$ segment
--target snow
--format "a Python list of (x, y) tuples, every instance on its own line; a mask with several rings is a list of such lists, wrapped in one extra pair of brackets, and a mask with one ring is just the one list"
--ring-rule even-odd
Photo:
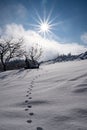
[(40, 69), (26, 70), (22, 69), (18, 70), (8, 71), (0, 73), (0, 130), (87, 130), (87, 70), (87, 60), (83, 60), (85, 61), (76, 61), (59, 63), (44, 65), (41, 66)]

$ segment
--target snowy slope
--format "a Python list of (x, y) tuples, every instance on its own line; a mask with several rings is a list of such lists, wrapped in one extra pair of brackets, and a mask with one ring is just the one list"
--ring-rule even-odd
[(19, 70), (9, 71), (1, 73), (0, 74), (0, 130), (87, 130), (87, 60), (83, 60), (85, 61), (77, 61), (62, 63), (58, 63), (47, 65), (42, 65), (39, 70), (22, 70), (24, 69)]

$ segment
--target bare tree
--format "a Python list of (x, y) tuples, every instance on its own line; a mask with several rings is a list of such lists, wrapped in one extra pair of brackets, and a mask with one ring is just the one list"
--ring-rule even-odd
[(21, 50), (22, 49), (20, 49), (23, 42), (23, 39), (22, 38), (17, 40), (18, 39), (9, 38), (11, 39), (0, 38), (0, 58), (3, 68), (4, 71), (6, 71), (6, 67), (7, 63), (11, 60), (10, 59), (17, 57), (19, 57), (23, 54)]
[[(41, 47), (37, 44), (34, 46), (30, 47), (29, 51), (25, 53), (25, 59), (26, 57), (25, 61), (27, 68), (30, 68), (28, 67), (32, 68), (32, 67), (33, 66), (37, 64), (38, 64), (38, 69), (39, 67), (39, 63), (38, 62), (43, 52)], [(29, 60), (32, 62), (30, 63), (29, 64)], [(30, 67), (30, 65), (31, 64), (32, 64), (32, 66)]]
[(41, 57), (42, 53), (43, 52), (41, 47), (37, 44), (36, 45), (36, 46), (31, 47), (31, 49), (29, 53), (29, 56), (32, 61), (36, 61), (34, 60), (39, 61), (40, 57)]

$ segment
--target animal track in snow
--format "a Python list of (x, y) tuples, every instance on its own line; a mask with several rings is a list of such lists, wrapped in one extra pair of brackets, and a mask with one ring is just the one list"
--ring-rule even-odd
[(33, 116), (35, 114), (32, 112), (28, 114), (31, 116)]
[(25, 99), (25, 103), (28, 103), (30, 101), (26, 100)]
[(29, 108), (32, 108), (32, 106), (30, 105), (26, 106)]
[[(41, 76), (39, 75), (35, 77), (31, 82), (30, 86), (27, 91), (26, 98), (27, 96), (28, 100), (25, 100), (26, 105), (27, 103), (27, 108), (25, 108), (25, 112), (26, 111), (30, 110), (28, 109), (32, 110), (32, 105), (28, 103), (31, 103), (28, 101), (32, 99), (32, 96), (29, 96), (33, 93), (31, 93), (34, 86), (35, 79), (39, 78)], [(33, 112), (29, 112), (28, 115), (30, 116), (34, 116), (34, 113)], [(32, 122), (31, 118), (26, 121), (26, 122), (31, 124)], [(37, 127), (36, 130), (43, 130), (43, 128), (39, 127)]]
[(27, 98), (29, 95), (26, 95)]
[(32, 120), (27, 120), (27, 123), (32, 123)]
[(43, 128), (39, 127), (37, 127), (37, 130), (43, 130)]
[(25, 111), (28, 111), (30, 109), (26, 108)]
[(32, 99), (32, 97), (29, 97), (29, 99)]

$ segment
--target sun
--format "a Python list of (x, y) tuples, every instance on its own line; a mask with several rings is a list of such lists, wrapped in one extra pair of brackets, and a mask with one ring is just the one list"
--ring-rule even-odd
[(44, 20), (40, 19), (40, 20), (36, 26), (37, 26), (37, 30), (39, 34), (40, 34), (45, 38), (51, 33), (53, 32), (51, 32), (52, 28), (52, 24), (50, 24), (50, 22), (46, 19)]
[(34, 27), (34, 28), (39, 34), (45, 38), (49, 37), (51, 35), (49, 34), (54, 35), (53, 30), (57, 30), (53, 28), (59, 24), (60, 23), (55, 23), (55, 19), (58, 17), (55, 17), (51, 18), (51, 14), (50, 12), (48, 16), (41, 17), (37, 11), (36, 12), (36, 17), (37, 15), (36, 19), (34, 16), (33, 18), (36, 22), (36, 24), (29, 24)]
[(44, 32), (48, 32), (50, 29), (49, 24), (47, 23), (42, 23), (40, 26), (40, 31)]

